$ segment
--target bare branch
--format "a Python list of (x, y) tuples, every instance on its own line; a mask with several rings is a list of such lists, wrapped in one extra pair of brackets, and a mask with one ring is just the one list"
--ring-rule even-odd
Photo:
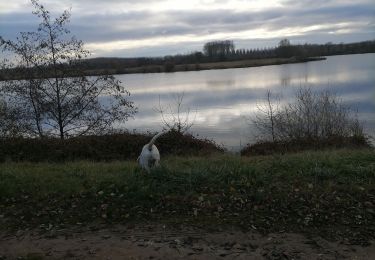
[(184, 109), (183, 102), (184, 97), (184, 93), (180, 93), (172, 96), (174, 103), (172, 104), (168, 104), (166, 110), (161, 104), (161, 99), (159, 95), (159, 107), (153, 109), (160, 114), (163, 125), (168, 129), (183, 134), (187, 132), (194, 124), (196, 117), (196, 113), (193, 119), (189, 116), (191, 116), (190, 112), (190, 108)]

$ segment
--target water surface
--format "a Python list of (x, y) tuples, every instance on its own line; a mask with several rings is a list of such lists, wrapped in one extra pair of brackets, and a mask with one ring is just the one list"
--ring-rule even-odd
[(255, 113), (257, 105), (264, 101), (268, 89), (281, 96), (281, 103), (292, 99), (297, 89), (301, 86), (308, 86), (315, 90), (330, 90), (338, 94), (345, 103), (358, 110), (359, 119), (363, 122), (366, 132), (375, 136), (375, 54), (328, 56), (327, 60), (305, 63), (246, 68), (168, 73), (117, 75), (131, 94), (131, 99), (135, 102), (139, 110), (134, 119), (130, 119), (126, 124), (126, 128), (130, 130), (135, 129), (140, 132), (153, 131), (160, 131), (163, 126), (160, 113), (156, 111), (159, 106), (159, 101), (164, 108), (175, 107), (175, 96), (184, 93), (182, 112), (191, 109), (190, 116), (191, 120), (195, 119), (194, 123), (189, 132), (202, 138), (211, 139), (233, 151), (237, 151), (249, 142), (254, 142), (256, 133), (249, 120)]

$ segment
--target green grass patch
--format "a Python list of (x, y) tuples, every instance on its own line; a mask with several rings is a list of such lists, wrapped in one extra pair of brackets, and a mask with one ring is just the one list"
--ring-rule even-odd
[(63, 163), (16, 163), (8, 162), (0, 164), (0, 223), (2, 229), (26, 227), (59, 228), (67, 225), (88, 224), (100, 222), (111, 223), (125, 223), (137, 221), (172, 221), (177, 223), (190, 222), (197, 224), (234, 224), (246, 228), (255, 228), (260, 231), (312, 231), (337, 237), (344, 236), (353, 238), (373, 238), (375, 233), (375, 154), (372, 149), (313, 152), (306, 152), (295, 154), (251, 157), (247, 158), (229, 155), (215, 155), (207, 157), (173, 157), (163, 158), (161, 167), (148, 174), (140, 170), (134, 161), (114, 162), (90, 162), (86, 161)]

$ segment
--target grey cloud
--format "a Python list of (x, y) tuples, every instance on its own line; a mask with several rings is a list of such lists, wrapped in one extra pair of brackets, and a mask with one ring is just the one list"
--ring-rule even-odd
[(0, 17), (0, 35), (6, 37), (4, 38), (8, 38), (12, 39), (18, 36), (19, 32), (35, 31), (37, 29), (39, 22), (38, 18), (33, 15), (30, 13), (14, 13), (10, 14), (1, 14)]
[[(64, 2), (69, 5), (73, 4), (79, 7), (82, 7), (86, 9), (90, 9), (95, 6), (108, 6), (117, 4), (133, 6), (142, 5), (148, 4), (156, 2), (162, 2), (166, 0), (69, 0)], [(43, 0), (39, 2), (43, 4), (48, 8), (58, 3), (61, 3), (61, 0)]]
[[(217, 33), (223, 33), (240, 32), (246, 30), (263, 28), (271, 31), (286, 28), (301, 27), (327, 23), (333, 24), (341, 23), (360, 22), (366, 26), (349, 28), (354, 30), (353, 34), (363, 38), (361, 39), (375, 38), (374, 31), (375, 4), (364, 1), (354, 4), (337, 4), (333, 1), (303, 1), (289, 0), (283, 2), (289, 8), (274, 8), (261, 11), (243, 10), (239, 11), (227, 10), (202, 10), (155, 12), (149, 10), (135, 11), (129, 11), (121, 13), (99, 13), (95, 15), (85, 15), (78, 12), (76, 14), (73, 7), (71, 22), (69, 27), (74, 35), (88, 43), (93, 42), (105, 42), (117, 40), (130, 40), (149, 39), (162, 36), (166, 37), (170, 36), (187, 35), (202, 36)], [(38, 20), (29, 13), (13, 13), (11, 14), (1, 14), (0, 19), (0, 34), (7, 38), (13, 38), (20, 31), (34, 30), (38, 24)], [(333, 37), (327, 33), (332, 31), (330, 29), (317, 29), (299, 37), (290, 37), (297, 39), (304, 38), (311, 39), (313, 35), (317, 36), (314, 42), (338, 41), (333, 39), (323, 40)], [(82, 6), (86, 5), (90, 13), (94, 5), (104, 3), (98, 0), (91, 1), (87, 0), (80, 0), (75, 2)], [(169, 45), (172, 49), (169, 53), (174, 53), (173, 50), (183, 47), (183, 50), (192, 50), (191, 43), (184, 43)], [(275, 39), (259, 40), (254, 39), (255, 43), (269, 42), (268, 46), (274, 46)], [(133, 52), (140, 53), (147, 50), (147, 55), (153, 52), (148, 48), (141, 47)], [(132, 3), (132, 1), (125, 1), (111, 0), (105, 2), (109, 5), (113, 3)], [(165, 46), (151, 48), (155, 53), (159, 50), (165, 49)], [(240, 45), (249, 41), (241, 39), (232, 39), (238, 41)], [(137, 2), (145, 4), (147, 0)], [(123, 53), (130, 53), (125, 49)], [(306, 4), (301, 6), (300, 1)]]
[[(72, 32), (76, 32), (87, 41), (105, 42), (112, 40), (120, 40), (143, 39), (158, 36), (172, 36), (189, 34), (202, 35), (209, 33), (241, 31), (256, 26), (261, 25), (251, 17), (251, 13), (232, 14), (225, 16), (219, 11), (213, 12), (170, 12), (161, 15), (167, 18), (167, 23), (162, 23), (154, 22), (159, 19), (159, 15), (151, 12), (138, 12), (113, 16), (107, 17), (103, 15), (84, 17), (73, 20), (76, 22), (71, 25)], [(143, 20), (137, 27), (129, 28), (133, 21), (138, 21), (141, 19)], [(120, 25), (124, 25), (123, 29), (112, 25)], [(91, 33), (95, 30), (95, 34)], [(94, 23), (89, 21), (96, 21)]]
[[(264, 12), (257, 12), (247, 11), (237, 12), (225, 10), (206, 11), (170, 12), (159, 14), (148, 12), (140, 12), (108, 17), (96, 17), (103, 22), (101, 31), (107, 34), (112, 32), (120, 38), (131, 39), (145, 38), (150, 37), (156, 34), (169, 36), (174, 35), (192, 34), (199, 35), (218, 32), (231, 32), (264, 27), (262, 28), (278, 29), (286, 27), (303, 26), (313, 25), (323, 22), (332, 23), (350, 21), (373, 21), (374, 6), (356, 6), (351, 5), (334, 8), (332, 7), (326, 8), (318, 8), (310, 10), (290, 9), (291, 10), (278, 9), (268, 10)], [(121, 24), (131, 23), (135, 20), (139, 21), (141, 19), (145, 20), (136, 28), (119, 30), (111, 28), (111, 24)], [(164, 23), (157, 22), (161, 15), (168, 21)], [(85, 17), (89, 20), (94, 18)], [(85, 21), (84, 25), (90, 24)]]
[[(283, 6), (290, 7), (296, 6), (299, 7), (310, 8), (314, 8), (320, 6), (338, 6), (347, 4), (351, 4), (355, 1), (350, 0), (340, 0), (339, 4), (337, 0), (282, 0), (281, 2)], [(365, 5), (372, 4), (372, 0), (355, 0), (356, 5)]]
[(104, 0), (106, 1), (100, 0), (75, 0), (75, 2), (82, 4), (83, 4), (102, 3), (107, 5), (113, 3), (119, 3), (123, 4), (123, 3), (135, 5), (140, 4), (148, 4), (154, 2), (162, 2), (167, 0)]
[[(225, 32), (231, 32), (264, 27), (271, 29), (279, 29), (285, 27), (302, 26), (306, 26), (315, 24), (322, 20), (322, 16), (328, 16), (325, 21), (329, 22), (340, 21), (349, 17), (353, 20), (359, 18), (364, 19), (372, 17), (373, 8), (353, 7), (338, 8), (334, 16), (327, 15), (334, 11), (332, 8), (328, 9), (317, 9), (309, 11), (294, 10), (285, 12), (281, 9), (276, 9), (265, 12), (253, 12), (249, 11), (237, 12), (220, 10), (203, 12), (204, 11), (192, 12), (170, 12), (162, 14), (157, 14), (149, 11), (137, 12), (131, 12), (118, 15), (102, 15), (74, 17), (74, 12), (70, 26), (73, 33), (75, 33), (86, 41), (96, 41), (96, 42), (127, 39), (143, 39), (153, 37), (156, 35), (164, 36), (168, 36), (190, 34), (200, 35), (208, 33)], [(5, 24), (5, 31), (9, 33), (13, 33), (29, 27), (31, 19), (19, 19), (25, 14), (13, 14), (0, 20), (0, 23)], [(167, 18), (167, 23), (158, 23), (157, 20), (161, 15)], [(135, 21), (138, 27), (126, 28)], [(22, 21), (17, 23), (12, 23), (13, 20)], [(298, 18), (298, 23), (293, 22)], [(122, 29), (119, 25), (125, 25)]]

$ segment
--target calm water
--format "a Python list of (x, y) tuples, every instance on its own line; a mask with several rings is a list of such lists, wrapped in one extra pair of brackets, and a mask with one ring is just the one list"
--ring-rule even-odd
[(126, 128), (130, 130), (135, 129), (140, 132), (162, 130), (161, 115), (154, 109), (159, 107), (159, 101), (165, 108), (169, 104), (173, 107), (175, 103), (175, 95), (184, 93), (183, 106), (191, 109), (191, 119), (195, 119), (194, 124), (189, 132), (202, 138), (209, 138), (231, 150), (236, 151), (249, 142), (253, 142), (255, 132), (248, 119), (253, 116), (256, 110), (256, 105), (264, 101), (267, 89), (282, 95), (281, 102), (292, 99), (298, 87), (307, 85), (316, 90), (324, 90), (328, 89), (338, 94), (344, 102), (358, 110), (359, 118), (364, 124), (366, 132), (375, 136), (375, 54), (333, 56), (324, 61), (263, 67), (189, 72), (119, 75), (118, 77), (132, 94), (131, 98), (139, 108), (139, 113), (132, 119), (126, 122)]

